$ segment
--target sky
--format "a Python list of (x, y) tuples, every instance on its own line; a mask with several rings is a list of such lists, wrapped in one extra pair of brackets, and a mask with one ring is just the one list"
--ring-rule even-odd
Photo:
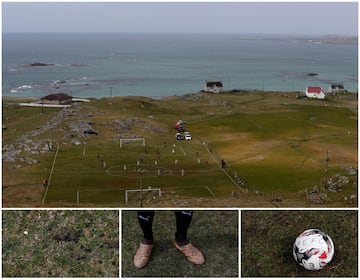
[(136, 32), (159, 33), (226, 33), (249, 34), (314, 35), (335, 35), (358, 36), (358, 2), (221, 2), (90, 2), (13, 2), (2, 2), (2, 32)]

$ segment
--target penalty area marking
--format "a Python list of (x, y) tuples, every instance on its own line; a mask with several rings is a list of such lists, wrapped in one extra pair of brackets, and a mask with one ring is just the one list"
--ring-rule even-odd
[(126, 167), (126, 171), (124, 170), (124, 166), (122, 166), (116, 165), (118, 166), (113, 166), (108, 168), (106, 171), (107, 174), (111, 176), (116, 176), (126, 178), (139, 178), (140, 173), (142, 177), (153, 177), (153, 178), (161, 176), (169, 176), (173, 174), (173, 170), (171, 169), (158, 166), (153, 166), (149, 168), (142, 168), (141, 166), (133, 165), (125, 165)]
[(211, 195), (211, 196), (216, 197), (216, 196), (207, 185), (189, 185), (187, 186), (171, 186), (169, 187), (180, 188), (203, 188), (207, 190)]
[(129, 189), (125, 190), (125, 201), (127, 205), (128, 203), (128, 194), (131, 193), (135, 193), (137, 192), (141, 194), (141, 196), (143, 192), (151, 192), (153, 191), (158, 192), (159, 197), (161, 197), (161, 189), (159, 188), (146, 188), (148, 189), (144, 188), (146, 189)]
[(207, 185), (204, 185), (204, 186), (209, 192), (213, 197), (217, 197), (215, 195)]
[[(80, 190), (78, 189), (76, 193), (76, 200), (78, 205), (80, 202), (80, 192), (84, 193), (87, 192), (104, 192), (117, 191), (121, 192), (124, 190), (120, 189), (90, 189)], [(114, 202), (117, 203), (122, 203), (120, 202)]]

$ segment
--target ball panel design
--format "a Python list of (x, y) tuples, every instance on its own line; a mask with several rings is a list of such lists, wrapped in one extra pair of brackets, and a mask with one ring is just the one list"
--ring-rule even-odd
[(315, 229), (308, 229), (299, 235), (296, 239), (293, 246), (293, 255), (298, 264), (309, 270), (318, 270), (322, 268), (328, 264), (332, 260), (334, 253), (334, 246), (333, 242), (329, 236), (321, 230)]

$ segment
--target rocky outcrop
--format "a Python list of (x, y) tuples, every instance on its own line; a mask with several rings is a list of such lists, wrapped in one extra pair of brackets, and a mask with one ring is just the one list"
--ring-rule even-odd
[[(31, 156), (39, 155), (56, 150), (56, 141), (47, 137), (40, 138), (50, 132), (59, 131), (63, 136), (59, 139), (64, 143), (74, 145), (85, 145), (88, 139), (98, 133), (94, 128), (93, 117), (99, 115), (103, 115), (105, 112), (99, 111), (94, 107), (88, 106), (74, 107), (65, 108), (57, 113), (48, 123), (40, 126), (35, 129), (24, 134), (16, 139), (10, 144), (3, 144), (2, 151), (2, 162), (15, 163), (9, 167), (10, 169), (19, 168), (26, 164), (30, 165), (39, 162)], [(96, 124), (99, 128), (113, 131), (113, 135), (106, 140), (111, 141), (119, 141), (119, 138), (129, 137), (131, 132), (135, 125), (139, 128), (154, 133), (163, 133), (167, 131), (164, 128), (150, 125), (144, 120), (134, 117), (127, 117), (125, 118), (112, 120)], [(85, 113), (81, 111), (85, 108), (88, 111), (93, 111)], [(139, 137), (134, 135), (133, 137)]]
[[(355, 176), (357, 174), (357, 170), (352, 167), (344, 167), (343, 169), (348, 172), (348, 175), (343, 175), (337, 174), (330, 176), (325, 185), (321, 187), (317, 185), (306, 189), (301, 192), (306, 194), (309, 201), (314, 204), (325, 204), (331, 202), (330, 193), (341, 193), (344, 189), (349, 187), (352, 182), (352, 176)], [(350, 203), (354, 203), (357, 197), (354, 193), (353, 195), (347, 196), (344, 197), (344, 200)]]
[(50, 63), (45, 63), (37, 62), (33, 62), (35, 63), (31, 63), (27, 65), (31, 67), (36, 67), (41, 66), (39, 67), (48, 66), (54, 66), (54, 64)]

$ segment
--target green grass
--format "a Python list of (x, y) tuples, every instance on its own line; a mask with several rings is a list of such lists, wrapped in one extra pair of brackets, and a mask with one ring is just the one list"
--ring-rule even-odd
[[(177, 143), (176, 153), (172, 154), (170, 146), (165, 147), (161, 145), (156, 147), (148, 146), (146, 153), (142, 147), (130, 149), (126, 148), (120, 148), (116, 145), (111, 143), (104, 147), (92, 146), (87, 146), (84, 157), (84, 147), (68, 148), (61, 146), (56, 161), (49, 188), (45, 200), (47, 204), (61, 201), (69, 203), (75, 203), (78, 189), (80, 191), (80, 203), (117, 203), (117, 205), (125, 206), (125, 189), (140, 189), (140, 175), (135, 171), (140, 168), (147, 171), (141, 177), (142, 189), (150, 186), (154, 188), (160, 188), (164, 195), (212, 197), (215, 193), (219, 196), (224, 196), (224, 192), (229, 195), (234, 188), (230, 180), (226, 178), (222, 170), (218, 167), (216, 162), (212, 159), (203, 146), (194, 141)], [(204, 160), (199, 165), (195, 156), (197, 151), (209, 161), (206, 165)], [(158, 176), (156, 171), (160, 168), (167, 173), (163, 176)], [(161, 160), (157, 158), (156, 150), (160, 150)], [(137, 161), (142, 158), (142, 163), (137, 167)], [(106, 161), (106, 168), (102, 167), (102, 161)], [(184, 170), (184, 176), (182, 176), (181, 170)], [(123, 169), (126, 164), (126, 173)], [(158, 160), (158, 165), (153, 164)], [(174, 164), (177, 159), (179, 164)], [(93, 198), (90, 197), (93, 192)], [(111, 195), (112, 191), (115, 196)]]
[[(108, 206), (135, 207), (139, 205), (138, 199), (132, 200), (132, 205), (125, 205), (125, 189), (140, 189), (140, 177), (133, 171), (138, 160), (143, 159), (142, 169), (156, 171), (155, 163), (157, 149), (161, 152), (161, 159), (158, 166), (172, 173), (168, 176), (143, 176), (141, 181), (142, 187), (160, 187), (165, 195), (156, 201), (147, 198), (150, 207), (159, 205), (172, 207), (172, 199), (204, 198), (213, 200), (212, 206), (218, 206), (219, 199), (228, 199), (233, 191), (240, 191), (218, 165), (223, 158), (228, 164), (227, 174), (233, 177), (235, 173), (247, 183), (250, 191), (261, 191), (268, 195), (278, 191), (286, 201), (286, 205), (309, 206), (305, 196), (300, 202), (299, 191), (324, 183), (324, 167), (326, 154), (329, 150), (328, 176), (339, 173), (347, 175), (342, 168), (351, 166), (357, 169), (357, 100), (331, 98), (325, 101), (296, 99), (292, 93), (285, 99), (281, 93), (245, 92), (240, 94), (195, 94), (158, 100), (142, 97), (123, 97), (105, 98), (73, 107), (65, 120), (57, 127), (34, 137), (26, 136), (30, 140), (49, 138), (60, 144), (48, 192), (45, 197), (41, 185), (42, 178), (49, 176), (55, 153), (36, 155), (23, 152), (21, 156), (35, 158), (39, 162), (31, 165), (22, 162), (12, 163), (3, 162), (3, 204), (9, 206), (38, 205), (45, 198), (45, 206)], [(42, 116), (36, 108), (23, 108), (16, 105), (4, 105), (6, 116), (3, 120), (7, 128), (3, 132), (3, 143), (7, 145), (19, 142), (17, 137), (25, 135), (53, 119), (59, 111), (47, 108)], [(78, 146), (69, 144), (70, 139), (63, 138), (70, 123), (84, 117), (99, 133), (83, 140), (87, 143)], [(351, 176), (349, 185), (339, 194), (330, 194), (330, 203), (325, 206), (344, 207), (344, 197), (357, 193), (357, 176)], [(186, 128), (192, 133), (193, 141), (175, 141), (173, 125), (179, 118), (187, 121)], [(120, 149), (119, 144), (115, 139), (135, 136), (146, 138), (147, 151), (141, 147), (127, 147)], [(139, 120), (123, 132), (112, 126), (111, 122), (130, 118)], [(76, 205), (77, 190), (86, 192), (80, 199), (80, 205)], [(125, 164), (129, 167), (129, 176), (120, 171)], [(214, 153), (210, 154), (203, 143), (208, 143)], [(163, 132), (155, 132), (147, 127), (161, 128)], [(173, 143), (177, 145), (175, 154), (171, 153)], [(201, 164), (197, 164), (196, 153), (201, 157)], [(108, 168), (115, 168), (115, 174), (109, 174)], [(259, 207), (268, 205), (265, 197)], [(14, 169), (13, 164), (19, 164), (22, 168)], [(185, 176), (181, 176), (181, 169), (185, 170)], [(25, 118), (31, 120), (27, 126)], [(106, 169), (102, 165), (102, 161), (106, 162)], [(205, 192), (205, 185), (211, 190)], [(95, 196), (90, 197), (90, 190)], [(249, 194), (243, 194), (245, 199)]]
[[(252, 188), (266, 192), (277, 191), (299, 191), (305, 187), (319, 184), (324, 174), (324, 165), (327, 149), (330, 153), (329, 172), (335, 172), (341, 166), (340, 159), (351, 155), (349, 148), (353, 147), (353, 153), (356, 154), (356, 141), (355, 137), (357, 124), (353, 113), (347, 108), (330, 107), (309, 105), (288, 105), (278, 112), (268, 112), (253, 114), (240, 113), (217, 118), (197, 125), (196, 129), (202, 133), (209, 129), (214, 134), (222, 135), (222, 133), (239, 135), (238, 146), (235, 145), (236, 139), (230, 144), (229, 140), (218, 137), (217, 141), (212, 142), (212, 145), (219, 154), (227, 153), (225, 157), (231, 157), (229, 162), (231, 166)], [(247, 134), (251, 135), (251, 141), (242, 142), (241, 136)], [(340, 147), (347, 147), (346, 154), (339, 153)], [(258, 149), (252, 149), (252, 145), (258, 145)], [(256, 160), (247, 161), (251, 157)]]
[[(282, 210), (278, 211), (242, 211), (241, 222), (241, 275), (244, 277), (358, 277), (358, 215), (357, 211), (327, 211), (315, 210), (301, 211)], [(322, 230), (328, 234), (333, 240), (335, 248), (335, 254), (333, 260), (325, 267), (321, 270), (317, 271), (308, 271), (296, 263), (292, 254), (292, 247), (297, 235), (309, 228), (317, 228)]]
[(36, 107), (36, 108), (23, 107), (12, 103), (7, 104), (3, 102), (3, 111), (2, 118), (3, 124), (7, 126), (8, 131), (5, 133), (3, 133), (3, 141), (8, 142), (12, 141), (17, 137), (23, 136), (23, 133), (36, 128), (42, 125), (46, 122), (50, 120), (53, 115), (61, 110), (57, 108), (45, 108), (44, 111), (46, 114), (41, 114), (41, 108)]
[(239, 273), (238, 246), (238, 211), (195, 211), (188, 233), (188, 237), (194, 245), (202, 251), (206, 260), (204, 264), (200, 266), (195, 265), (188, 262), (184, 255), (172, 246), (175, 230), (175, 216), (173, 211), (161, 210), (155, 212), (155, 215), (153, 228), (155, 240), (155, 245), (151, 259), (148, 265), (142, 269), (135, 269), (133, 262), (134, 255), (142, 237), (142, 233), (137, 220), (136, 211), (122, 211), (122, 277), (238, 277)]
[[(118, 277), (119, 273), (119, 220), (118, 211), (88, 211), (38, 210), (25, 211), (2, 210), (2, 277)], [(71, 237), (75, 232), (80, 232), (78, 239)], [(66, 235), (71, 235), (66, 239)]]

